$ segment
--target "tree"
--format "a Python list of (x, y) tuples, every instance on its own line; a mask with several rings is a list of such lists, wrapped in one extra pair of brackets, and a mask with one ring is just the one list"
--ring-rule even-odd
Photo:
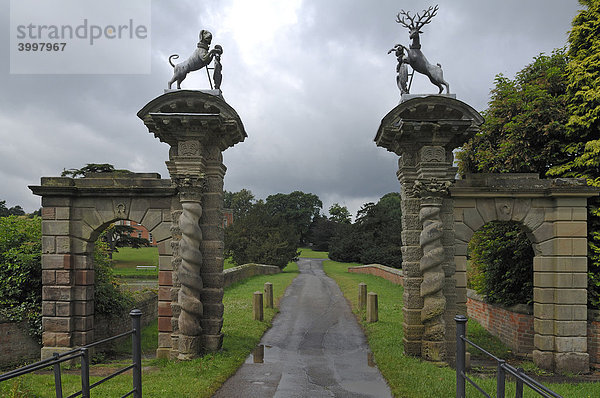
[(21, 215), (25, 215), (25, 213), (21, 206), (17, 205), (10, 208), (6, 208), (6, 201), (1, 199), (0, 204), (0, 217), (3, 217), (13, 215), (19, 216)]
[(107, 243), (112, 257), (112, 252), (118, 252), (118, 247), (126, 247), (137, 248), (150, 246), (149, 240), (135, 236), (130, 235), (138, 230), (128, 225), (123, 225), (111, 224), (101, 235), (102, 240)]
[[(494, 94), (503, 90), (493, 91), (489, 110), (485, 113), (494, 116), (496, 110), (504, 111), (505, 119), (497, 124), (506, 131), (516, 128), (522, 131), (530, 131), (534, 134), (524, 134), (520, 143), (521, 147), (516, 152), (522, 160), (507, 162), (502, 150), (511, 146), (497, 138), (491, 140), (499, 144), (490, 150), (485, 137), (478, 137), (463, 148), (466, 152), (459, 155), (461, 172), (470, 171), (491, 171), (502, 172), (531, 171), (554, 177), (587, 178), (588, 184), (600, 187), (600, 0), (579, 0), (585, 8), (574, 18), (569, 37), (569, 48), (566, 54), (561, 50), (554, 51), (551, 62), (540, 62), (545, 58), (538, 59), (517, 76), (526, 78), (526, 88), (540, 83), (548, 89), (546, 95), (538, 97), (528, 97), (529, 90), (520, 91), (512, 95), (502, 95), (495, 99)], [(592, 197), (589, 201), (588, 222), (588, 303), (600, 309), (600, 205), (600, 200)], [(552, 126), (558, 145), (546, 161), (530, 154), (531, 150), (541, 148), (540, 152), (548, 154), (546, 142), (553, 145), (553, 140), (546, 138), (540, 142), (537, 132), (541, 138), (547, 133), (543, 126)], [(487, 133), (486, 126), (494, 126), (494, 117), (484, 123), (483, 136)], [(536, 119), (544, 120), (553, 113), (546, 124), (538, 125)], [(517, 112), (525, 115), (519, 119), (512, 116)], [(511, 109), (513, 103), (524, 106)], [(548, 95), (552, 96), (557, 101), (551, 101)], [(543, 104), (542, 109), (535, 104)], [(538, 65), (540, 73), (535, 72)]]
[(563, 150), (569, 143), (566, 126), (568, 115), (567, 108), (568, 98), (566, 91), (567, 79), (564, 72), (567, 65), (567, 57), (564, 50), (555, 50), (551, 56), (541, 54), (516, 75), (515, 79), (511, 80), (500, 74), (496, 78), (488, 108), (483, 114), (485, 122), (481, 127), (481, 132), (464, 145), (458, 156), (460, 173), (474, 172), (493, 173), (524, 172), (534, 172), (543, 175), (553, 166), (563, 163), (569, 159)]
[(359, 210), (354, 224), (341, 224), (336, 234), (330, 241), (329, 257), (337, 261), (368, 263), (378, 263), (393, 267), (400, 268), (402, 263), (401, 243), (401, 233), (402, 229), (401, 218), (401, 199), (399, 193), (387, 193), (376, 203), (366, 203)]
[(337, 203), (335, 203), (329, 208), (329, 212), (330, 216), (329, 219), (337, 223), (344, 223), (348, 224), (351, 223), (351, 215), (346, 206), (341, 206)]
[(234, 222), (244, 217), (249, 212), (255, 202), (255, 198), (251, 190), (243, 189), (237, 192), (232, 192), (224, 191), (224, 208), (231, 209), (234, 217)]
[[(569, 116), (567, 127), (572, 142), (564, 151), (569, 157), (569, 161), (552, 168), (548, 173), (553, 176), (585, 178), (590, 186), (600, 187), (600, 0), (580, 0), (580, 4), (587, 8), (578, 13), (573, 21), (569, 37), (569, 62), (567, 66), (567, 92), (569, 96), (568, 112)], [(596, 197), (589, 200), (588, 221), (588, 303), (600, 309), (600, 199)]]
[(311, 244), (313, 249), (319, 251), (328, 251), (331, 238), (335, 235), (339, 224), (327, 217), (321, 215), (314, 218), (309, 229), (308, 235), (308, 239)]
[(87, 173), (105, 173), (117, 171), (112, 164), (97, 164), (91, 163), (79, 169), (63, 169), (63, 172), (61, 174), (62, 177), (69, 177), (73, 178), (82, 177)]
[(233, 262), (237, 265), (248, 263), (258, 263), (278, 266), (283, 269), (290, 261), (294, 261), (298, 257), (299, 237), (293, 225), (289, 224), (283, 217), (271, 214), (265, 202), (259, 201), (249, 210), (245, 217), (235, 222), (225, 230), (225, 254), (231, 257)]
[(284, 194), (280, 193), (268, 196), (265, 203), (267, 211), (270, 215), (280, 217), (293, 227), (300, 238), (301, 245), (307, 243), (307, 237), (310, 226), (314, 218), (319, 216), (322, 203), (318, 196), (311, 193), (306, 193), (299, 191), (295, 191), (289, 194)]

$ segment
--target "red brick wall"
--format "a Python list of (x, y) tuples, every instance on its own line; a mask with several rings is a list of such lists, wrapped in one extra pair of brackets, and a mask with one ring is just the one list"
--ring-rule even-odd
[(531, 354), (534, 347), (534, 338), (533, 315), (509, 311), (509, 310), (469, 297), (467, 299), (467, 310), (469, 318), (477, 320), (488, 332), (497, 337), (517, 354)]
[(403, 287), (403, 277), (400, 270), (385, 266), (377, 264), (370, 265), (361, 266), (353, 267), (349, 267), (347, 272), (354, 273), (360, 273), (373, 275), (378, 276), (385, 279), (390, 281), (395, 284), (402, 285)]

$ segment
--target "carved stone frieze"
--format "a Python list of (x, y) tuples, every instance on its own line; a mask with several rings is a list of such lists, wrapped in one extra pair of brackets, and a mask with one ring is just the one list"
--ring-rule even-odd
[(440, 163), (446, 161), (446, 152), (444, 148), (440, 146), (424, 146), (420, 152), (420, 158), (421, 162), (428, 163)]

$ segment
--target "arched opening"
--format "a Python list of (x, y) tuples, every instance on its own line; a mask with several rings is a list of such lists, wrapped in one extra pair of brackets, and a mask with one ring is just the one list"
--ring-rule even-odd
[(515, 221), (493, 221), (487, 223), (475, 232), (468, 244), (467, 259), (467, 312), (470, 319), (477, 322), (486, 330), (499, 339), (517, 355), (531, 354), (533, 350), (533, 286), (534, 280), (533, 263), (535, 255), (533, 245), (523, 224)]

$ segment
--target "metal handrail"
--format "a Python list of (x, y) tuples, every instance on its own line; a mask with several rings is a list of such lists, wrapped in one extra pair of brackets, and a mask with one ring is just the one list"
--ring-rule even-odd
[(519, 398), (523, 396), (523, 386), (526, 385), (543, 397), (548, 398), (562, 398), (562, 396), (544, 386), (524, 373), (522, 369), (513, 367), (476, 344), (466, 338), (466, 326), (468, 319), (462, 315), (457, 315), (454, 319), (457, 325), (456, 334), (456, 398), (465, 398), (466, 380), (485, 396), (490, 397), (487, 393), (470, 378), (466, 374), (466, 345), (467, 343), (479, 350), (492, 359), (497, 363), (497, 378), (496, 398), (505, 398), (505, 393), (506, 373), (513, 375), (516, 380), (516, 393), (515, 397)]
[[(81, 382), (82, 386), (81, 390), (70, 395), (66, 398), (72, 398), (80, 396), (84, 398), (89, 398), (91, 389), (129, 370), (133, 369), (133, 389), (121, 397), (127, 397), (133, 394), (134, 398), (142, 398), (141, 365), (141, 318), (142, 312), (138, 309), (133, 309), (130, 313), (132, 320), (132, 329), (126, 332), (62, 353), (53, 353), (52, 357), (5, 373), (0, 376), (0, 382), (45, 368), (52, 366), (55, 378), (55, 389), (57, 398), (63, 398), (60, 364), (81, 357)], [(103, 344), (129, 335), (132, 335), (132, 364), (116, 371), (102, 379), (90, 385), (89, 374), (90, 359), (89, 354), (89, 349), (98, 345)]]

